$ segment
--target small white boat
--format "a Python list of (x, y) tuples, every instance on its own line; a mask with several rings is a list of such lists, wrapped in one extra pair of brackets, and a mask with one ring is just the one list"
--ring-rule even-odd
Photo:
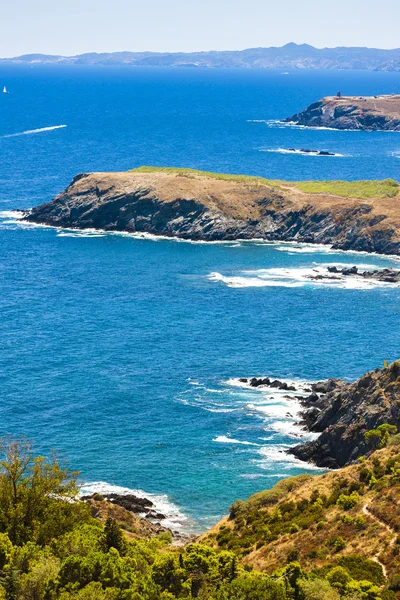
[(3, 91), (3, 93), (7, 94), (8, 93), (6, 87), (7, 86), (4, 86)]

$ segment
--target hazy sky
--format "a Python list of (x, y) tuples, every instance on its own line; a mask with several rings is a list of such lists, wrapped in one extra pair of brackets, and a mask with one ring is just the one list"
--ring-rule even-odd
[(336, 0), (332, 2), (317, 0), (140, 0), (20, 0), (0, 0), (0, 56), (4, 57), (36, 52), (71, 55), (91, 51), (179, 51), (233, 49), (284, 44), (291, 41), (299, 43), (307, 42), (318, 47), (344, 45), (389, 48), (400, 47), (400, 0)]

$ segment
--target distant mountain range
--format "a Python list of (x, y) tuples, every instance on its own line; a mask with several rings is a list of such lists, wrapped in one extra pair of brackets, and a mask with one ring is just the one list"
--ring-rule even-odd
[(54, 64), (77, 65), (125, 65), (147, 67), (199, 67), (216, 68), (220, 67), (241, 68), (277, 68), (318, 69), (362, 69), (380, 71), (400, 71), (400, 48), (391, 50), (357, 47), (340, 47), (319, 49), (306, 44), (289, 43), (281, 47), (255, 48), (238, 51), (215, 51), (184, 53), (134, 52), (90, 53), (67, 57), (58, 55), (30, 54), (17, 57), (0, 59), (0, 64)]

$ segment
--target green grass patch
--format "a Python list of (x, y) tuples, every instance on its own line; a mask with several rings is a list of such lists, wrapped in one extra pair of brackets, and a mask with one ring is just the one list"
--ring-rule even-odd
[(305, 193), (318, 194), (326, 193), (344, 197), (353, 197), (362, 199), (369, 198), (388, 198), (395, 197), (399, 192), (399, 183), (392, 179), (387, 179), (383, 180), (362, 180), (349, 182), (337, 180), (327, 181), (311, 181), (295, 182), (296, 187)]
[(246, 183), (254, 185), (266, 185), (274, 187), (279, 187), (278, 182), (261, 177), (254, 176), (208, 172), (200, 170), (188, 168), (167, 167), (142, 166), (138, 168), (130, 170), (130, 172), (145, 173), (154, 173), (161, 172), (175, 174), (188, 177), (195, 176), (201, 176), (219, 180), (230, 181), (241, 183)]

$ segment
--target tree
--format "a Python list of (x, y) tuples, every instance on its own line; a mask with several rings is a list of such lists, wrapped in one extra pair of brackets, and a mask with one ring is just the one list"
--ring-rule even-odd
[(31, 540), (44, 545), (54, 537), (72, 529), (74, 525), (90, 519), (90, 509), (83, 503), (73, 502), (77, 499), (78, 489), (76, 483), (76, 474), (71, 473), (54, 458), (48, 462), (43, 456), (33, 457), (31, 445), (26, 439), (5, 438), (0, 443), (0, 531), (8, 534), (12, 544), (20, 545)]
[(107, 551), (114, 547), (118, 551), (121, 556), (126, 553), (127, 545), (124, 535), (121, 528), (116, 521), (116, 520), (109, 517), (106, 522), (104, 532), (104, 544)]

